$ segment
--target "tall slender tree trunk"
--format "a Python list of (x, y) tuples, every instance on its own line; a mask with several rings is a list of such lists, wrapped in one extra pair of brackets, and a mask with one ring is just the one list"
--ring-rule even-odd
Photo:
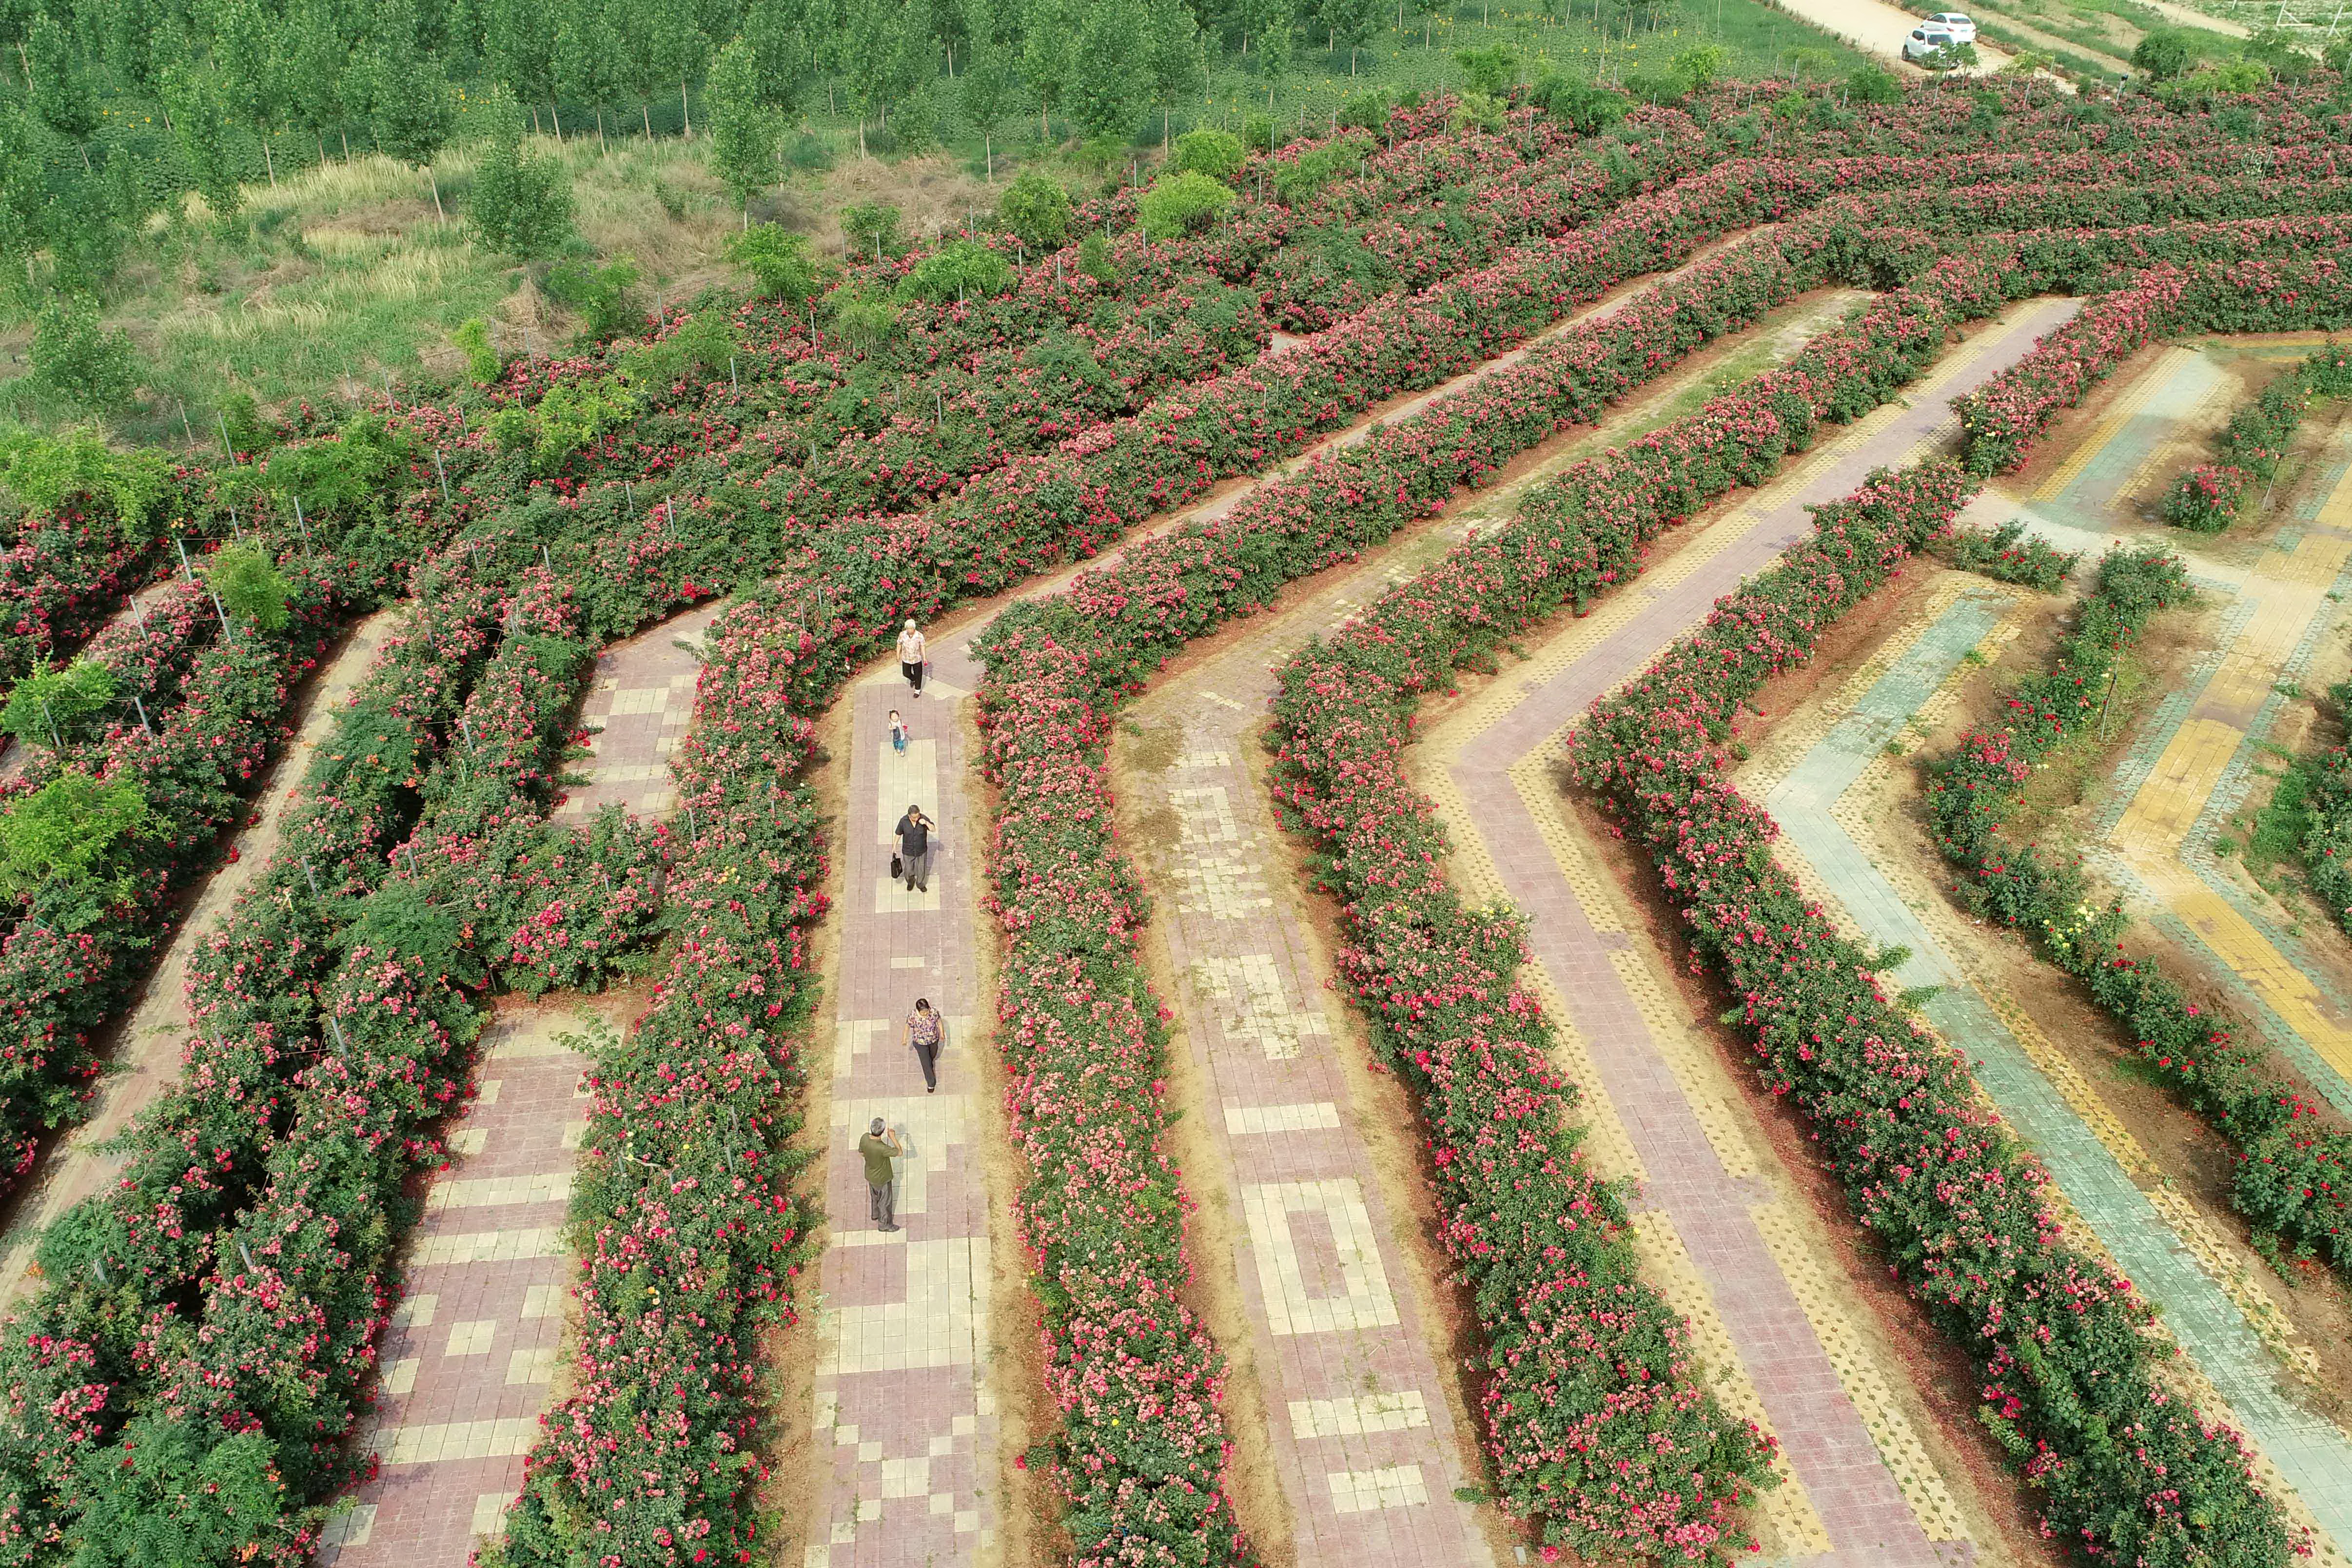
[(685, 139), (691, 140), (693, 134), (690, 117), (690, 107), (688, 100), (688, 92), (686, 79), (681, 78), (681, 106)]
[(265, 156), (265, 163), (270, 184), (274, 189), (278, 184), (274, 172), (274, 161), (271, 156), (271, 152), (268, 137), (264, 136), (260, 139)]
[(437, 176), (429, 163), (425, 167), (431, 187), (436, 212), (436, 222), (446, 226), (446, 215), (437, 188)]
[(653, 134), (650, 128), (649, 109), (649, 103), (641, 102), (641, 108), (646, 137), (650, 142)]
[(984, 146), (984, 158), (988, 182), (992, 184), (992, 136), (985, 129), (983, 133)]
[(607, 150), (601, 105), (595, 110), (599, 148), (601, 153)]
[(344, 161), (347, 166), (351, 163), (351, 155), (348, 140), (347, 131), (339, 127), (339, 139), (341, 143)]
[(551, 100), (551, 116), (556, 137), (560, 144), (564, 141), (560, 120), (560, 105)]

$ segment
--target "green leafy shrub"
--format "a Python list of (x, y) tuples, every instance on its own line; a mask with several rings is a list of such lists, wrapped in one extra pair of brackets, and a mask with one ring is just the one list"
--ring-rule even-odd
[(452, 342), (466, 355), (467, 377), (478, 385), (496, 384), (503, 374), (503, 361), (490, 342), (486, 323), (481, 318), (470, 318), (460, 325), (452, 335)]
[(1239, 138), (1227, 132), (1213, 129), (1198, 129), (1176, 138), (1162, 175), (1192, 172), (1230, 184), (1244, 163), (1247, 151)]
[(960, 238), (926, 256), (899, 284), (897, 292), (901, 299), (919, 299), (938, 302), (990, 297), (1010, 289), (1014, 279), (1011, 265), (1001, 254), (972, 240)]
[(823, 279), (806, 237), (772, 223), (761, 223), (727, 237), (725, 249), (729, 258), (752, 275), (761, 296), (795, 306), (803, 304), (823, 291)]
[(564, 259), (550, 268), (543, 282), (548, 294), (582, 314), (584, 331), (593, 338), (605, 338), (639, 323), (644, 313), (634, 291), (641, 275), (633, 258), (624, 254), (601, 266), (590, 260)]
[(39, 663), (13, 688), (0, 714), (0, 730), (16, 737), (20, 742), (47, 747), (95, 738), (117, 697), (118, 684), (111, 669), (85, 659), (57, 668), (45, 660)]
[(1531, 88), (1528, 98), (1546, 112), (1582, 135), (1596, 135), (1622, 120), (1631, 110), (1631, 101), (1625, 94), (1548, 71)]
[(97, 921), (109, 906), (133, 895), (134, 875), (120, 853), (145, 825), (148, 814), (142, 790), (125, 779), (101, 784), (81, 770), (67, 769), (38, 790), (14, 802), (0, 816), (0, 896), (16, 901), (39, 898), (44, 915), (65, 931), (79, 931)]
[[(1068, 241), (1071, 226), (1072, 205), (1066, 189), (1041, 170), (1024, 169), (1008, 186), (999, 203), (998, 212), (1007, 227), (1029, 247), (1043, 250), (1055, 249)], [(1199, 132), (1190, 132), (1177, 143), (1181, 149), (1183, 141)]]
[(1168, 239), (1204, 228), (1234, 205), (1237, 198), (1231, 188), (1200, 173), (1188, 171), (1160, 178), (1138, 201), (1137, 212), (1146, 235), (1154, 239)]
[(1480, 47), (1457, 50), (1454, 57), (1470, 91), (1498, 99), (1506, 95), (1517, 81), (1521, 67), (1521, 59), (1517, 50), (1507, 44), (1497, 43)]
[(268, 632), (282, 631), (289, 621), (289, 601), (293, 589), (270, 555), (257, 544), (236, 543), (222, 547), (206, 564), (205, 579), (230, 617), (254, 624)]
[(850, 254), (855, 258), (894, 256), (900, 251), (901, 209), (893, 203), (876, 201), (845, 205), (839, 211), (839, 218)]

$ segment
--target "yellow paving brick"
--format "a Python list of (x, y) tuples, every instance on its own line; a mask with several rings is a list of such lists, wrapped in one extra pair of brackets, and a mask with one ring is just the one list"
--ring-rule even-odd
[[(1708, 1370), (1711, 1387), (1727, 1415), (1748, 1421), (1778, 1438), (1754, 1384), (1715, 1307), (1714, 1300), (1669, 1215), (1652, 1209), (1633, 1215), (1632, 1226), (1643, 1276), (1688, 1324), (1690, 1347), (1696, 1360)], [(1769, 1545), (1783, 1557), (1801, 1559), (1828, 1552), (1833, 1545), (1802, 1482), (1783, 1464), (1780, 1485), (1760, 1495), (1757, 1511)]]
[(1864, 1336), (1853, 1326), (1851, 1294), (1826, 1273), (1786, 1205), (1776, 1201), (1750, 1210), (1759, 1230), (1837, 1372), (1841, 1382), (1930, 1541), (1955, 1541), (1968, 1539), (1958, 1508), (1934, 1466), (1918, 1434), (1902, 1410)]

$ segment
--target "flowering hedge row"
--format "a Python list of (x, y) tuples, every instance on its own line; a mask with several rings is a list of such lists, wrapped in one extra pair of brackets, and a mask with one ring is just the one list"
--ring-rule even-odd
[(1815, 509), (1815, 536), (1717, 605), (1706, 623), (1620, 692), (1601, 700), (1570, 748), (1576, 777), (1603, 794), (1648, 847), (1696, 951), (1732, 994), (1734, 1016), (1753, 1037), (1766, 1089), (1789, 1100), (1911, 1296), (1979, 1368), (1979, 1421), (2032, 1481), (2044, 1531), (2093, 1561), (2129, 1561), (2160, 1568), (2285, 1563), (2294, 1547), (2275, 1503), (2256, 1486), (2236, 1435), (2210, 1425), (2156, 1384), (2149, 1310), (2110, 1268), (2066, 1244), (2042, 1197), (2042, 1170), (1984, 1110), (1963, 1056), (1933, 1037), (1877, 984), (1872, 956), (1843, 938), (1770, 855), (1775, 826), (1722, 777), (1735, 714), (1771, 675), (1807, 658), (1821, 636), (1951, 519), (1974, 480), (1941, 459), (1899, 473), (1878, 473), (1850, 499)]
[(1166, 1029), (1135, 942), (1146, 913), (1131, 862), (1115, 845), (1106, 752), (1109, 714), (1089, 700), (1085, 658), (1040, 634), (989, 638), (983, 771), (1000, 792), (991, 839), (994, 907), (1006, 932), (997, 1034), (1011, 1070), (1011, 1137), (1025, 1159), (1014, 1212), (1036, 1271), (1047, 1390), (1060, 1416), (1052, 1476), (1065, 1498), (1075, 1563), (1088, 1565), (1143, 1561), (1213, 1564), (1254, 1562), (1223, 1486), (1230, 1445), (1221, 1410), (1223, 1360), (1186, 1305), (1192, 1268), (1184, 1242), (1190, 1200), (1163, 1146)]
[[(332, 935), (350, 942), (359, 921), (327, 912), (328, 899), (381, 889), (387, 882), (383, 858), (417, 809), (413, 793), (452, 743), (450, 720), (487, 648), (500, 609), (495, 595), (457, 593), (428, 611), (461, 650), (446, 673), (422, 659), (404, 693), (418, 701), (414, 713), (374, 708), (324, 763), (319, 806), (340, 863), (317, 869), (294, 852), (267, 879), (289, 920), (257, 910), (213, 949), (207, 1026), (220, 1037), (203, 1043), (190, 1084), (221, 1089), (200, 1107), (179, 1096), (139, 1142), (132, 1185), (84, 1211), (52, 1238), (53, 1287), (20, 1342), (11, 1340), (11, 1387), (43, 1421), (13, 1428), (0, 1457), (10, 1502), (0, 1503), (0, 1529), (38, 1537), (82, 1507), (59, 1497), (77, 1447), (94, 1450), (128, 1418), (146, 1427), (178, 1407), (147, 1394), (158, 1385), (142, 1367), (206, 1379), (223, 1376), (221, 1363), (192, 1353), (158, 1354), (142, 1337), (153, 1323), (201, 1307), (204, 1284), (231, 1237), (219, 1227), (263, 1179), (284, 1188), (272, 1202), (281, 1215), (297, 1211), (308, 1189), (278, 1182), (263, 1164), (299, 1126), (307, 1053), (317, 1051), (315, 988), (324, 980), (345, 991), (359, 984), (343, 965), (319, 963), (315, 949)], [(840, 652), (870, 647), (876, 628), (1025, 572), (1017, 545), (1003, 552), (980, 546), (1003, 519), (979, 511), (938, 536), (972, 541), (937, 553), (869, 549), (897, 538), (884, 529), (846, 530), (790, 556), (785, 575), (824, 657), (780, 672), (771, 701), (797, 700), (829, 689)], [(620, 525), (617, 507), (593, 511), (560, 486), (495, 519), (485, 539), (509, 561), (545, 542), (563, 575), (581, 582), (585, 623), (599, 629), (697, 595), (698, 586), (664, 530), (678, 522), (674, 513), (632, 531)], [(302, 1254), (301, 1270), (315, 1285), (289, 1331), (302, 1340), (290, 1353), (257, 1331), (250, 1344), (215, 1348), (214, 1355), (276, 1365), (293, 1393), (251, 1436), (277, 1460), (305, 1414), (330, 1426), (352, 1385), (352, 1363), (373, 1331), (356, 1294), (368, 1281), (372, 1242), (343, 1258)], [(428, 539), (467, 517), (482, 525), (497, 489), (434, 505), (436, 477), (427, 451), (394, 454), (386, 505), (340, 516), (353, 555), (403, 527)], [(422, 954), (401, 959), (407, 979), (385, 973), (370, 980), (388, 997), (408, 989), (435, 1016), (372, 1050), (361, 1068), (427, 1085), (469, 1016), (434, 987)], [(1119, 474), (1108, 464), (1091, 479), (1097, 489), (1024, 505), (1029, 548), (1083, 549), (1127, 517), (1103, 506)], [(1631, 228), (1611, 230), (1626, 253), (1587, 267), (1581, 276), (1613, 282), (1615, 263), (1648, 266), (1711, 231), (1659, 197), (1649, 216), (1658, 244), (1641, 249)], [(440, 439), (457, 424), (414, 409), (401, 413), (412, 430)], [(1396, 344), (1390, 363), (1369, 363), (1391, 378), (1420, 373), (1409, 345)], [(1496, 342), (1565, 308), (1566, 295), (1517, 316)], [(339, 908), (388, 920), (404, 912), (396, 895)], [(696, 523), (718, 531), (729, 521), (725, 507), (699, 500)], [(109, 1258), (106, 1288), (85, 1288), (90, 1258)], [(1197, 456), (1179, 470), (1187, 493), (1206, 480)], [(1720, 208), (1742, 223), (1767, 207), (1754, 202)], [(1344, 404), (1318, 416), (1334, 422), (1361, 404), (1351, 387)], [(79, 1377), (65, 1404), (36, 1396)], [(75, 1405), (84, 1399), (70, 1428), (42, 1425)], [(203, 1420), (178, 1426), (205, 1453)], [(1474, 294), (1442, 299), (1452, 309), (1481, 307)], [(1543, 273), (1524, 267), (1511, 276), (1543, 287)], [(322, 897), (306, 890), (312, 875), (337, 890)], [(329, 1121), (325, 1148), (349, 1148)], [(1231, 452), (1223, 472), (1250, 465), (1242, 453)], [(297, 1501), (315, 1491), (316, 1474), (296, 1488)], [(215, 1448), (253, 1452), (242, 1436)], [(641, 599), (628, 598), (632, 581), (651, 582)], [(298, 1532), (297, 1513), (272, 1527)], [(389, 1125), (410, 1123), (398, 1106)], [(1721, 177), (1698, 194), (1720, 195)]]
[(758, 1455), (762, 1323), (791, 1320), (790, 1282), (807, 1260), (809, 1216), (791, 1194), (792, 1178), (807, 1156), (786, 1148), (798, 1128), (796, 1042), (816, 999), (803, 931), (825, 909), (818, 810), (807, 788), (793, 782), (813, 751), (812, 726), (792, 708), (793, 674), (813, 658), (838, 671), (838, 654), (805, 632), (806, 595), (798, 604), (764, 595), (731, 608), (712, 626), (692, 731), (673, 763), (699, 835), (683, 847), (665, 896), (680, 926), (647, 1011), (626, 1037), (591, 1039), (593, 1098), (572, 1203), (573, 1231), (585, 1240), (575, 1371), (567, 1396), (546, 1415), (498, 1562), (562, 1568), (585, 1561), (657, 1568), (710, 1562), (750, 1563), (760, 1549), (756, 1489), (768, 1474)]
[[(1962, 421), (1965, 462), (1979, 476), (2014, 470), (2023, 463), (2032, 440), (2061, 409), (2077, 405), (2087, 391), (2150, 338), (2193, 320), (2210, 331), (2260, 331), (2260, 321), (2285, 315), (2312, 326), (2333, 328), (2352, 320), (2352, 296), (2336, 258), (2352, 237), (2352, 223), (2326, 217), (2250, 220), (2175, 227), (2179, 243), (2167, 248), (2167, 257), (2184, 265), (2149, 267), (2137, 285), (2116, 289), (2092, 302), (2011, 368), (1954, 405)], [(2264, 260), (2241, 275), (2237, 257), (2250, 241), (2278, 248), (2309, 248), (2309, 253), (2285, 260)]]
[(2145, 1066), (2230, 1142), (2238, 1159), (2231, 1204), (2254, 1226), (2352, 1273), (2352, 1133), (2287, 1080), (2265, 1046), (2238, 1041), (2216, 1014), (2197, 1003), (2149, 957), (2132, 957), (2122, 948), (2130, 922), (2118, 898), (2100, 907), (2089, 901), (2077, 867), (2051, 864), (2032, 844), (2011, 842), (2002, 830), (2035, 763), (2104, 710), (2104, 694), (2123, 651), (2158, 610), (2189, 597), (2186, 569), (2158, 547), (2116, 548), (2102, 563), (2097, 582), (2046, 672), (2025, 679), (2005, 699), (2011, 722), (1997, 732), (1969, 732), (1930, 774), (1928, 816), (1938, 848), (1964, 877), (1959, 888), (1973, 911), (2022, 932), (2043, 957), (2081, 982), (2094, 1001), (2116, 1019)]
[[(1015, 1136), (1032, 1161), (1020, 1210), (1047, 1289), (1048, 1365), (1066, 1408), (1059, 1473), (1089, 1526), (1181, 1533), (1213, 1562), (1240, 1552), (1220, 1487), (1224, 1439), (1213, 1413), (1217, 1358), (1179, 1305), (1188, 1274), (1176, 1174), (1159, 1152), (1160, 1047), (1132, 935), (1142, 917), (1131, 868), (1112, 844), (1102, 745), (1114, 704), (1176, 646), (1264, 603), (1285, 584), (1384, 537), (1566, 425), (1582, 421), (1704, 342), (1817, 282), (1834, 250), (1822, 226), (1795, 224), (1725, 253), (1602, 320), (1559, 335), (1406, 422), (1255, 491), (1223, 518), (1137, 545), (1055, 600), (1013, 605), (980, 640), (989, 769), (1001, 792), (993, 864), (1008, 942), (1002, 1015), (1015, 1074)], [(1717, 1407), (1682, 1347), (1680, 1327), (1633, 1275), (1616, 1198), (1573, 1163), (1559, 1085), (1531, 1050), (1508, 980), (1518, 949), (1507, 921), (1429, 927), (1422, 881), (1398, 872), (1395, 972), (1421, 977), (1373, 1004), (1429, 1109), (1436, 1180), (1456, 1205), (1446, 1244), (1469, 1278), (1488, 1341), (1485, 1412), (1501, 1489), (1512, 1506), (1580, 1548), (1716, 1560), (1738, 1546), (1738, 1510), (1769, 1473), (1769, 1443)], [(1940, 346), (1948, 301), (1999, 289), (1994, 270), (1963, 258), (1810, 345), (1796, 362), (1622, 451), (1577, 468), (1559, 506), (1640, 518), (1626, 547), (1731, 485), (1760, 478), (1823, 416), (1844, 416), (1882, 401)], [(1120, 1504), (1165, 1507), (1159, 1492), (1129, 1490), (1136, 1474), (1181, 1476), (1187, 1509), (1133, 1527)], [(1142, 1391), (1181, 1390), (1180, 1416), (1135, 1403)], [(1402, 865), (1416, 863), (1421, 841), (1385, 823)], [(1134, 1342), (1138, 1296), (1151, 1304), (1146, 1342)]]
[(2038, 536), (2028, 535), (2023, 521), (2013, 519), (1991, 530), (1955, 530), (1936, 542), (1936, 552), (1955, 568), (1973, 572), (1997, 581), (2028, 586), (2046, 592), (2055, 591), (2079, 563), (2080, 552), (2061, 552)]
[(2352, 391), (2352, 350), (2331, 343), (2268, 383), (2253, 400), (2234, 412), (2213, 439), (2221, 462), (2196, 465), (2181, 476), (2162, 502), (2166, 520), (2200, 532), (2220, 532), (2237, 518), (2244, 496), (2253, 484), (2272, 482), (2288, 445), (2315, 395), (2337, 396)]
[(97, 756), (38, 752), (21, 776), (26, 796), (67, 775), (136, 788), (144, 809), (141, 824), (79, 876), (54, 878), (36, 892), (0, 947), (0, 1194), (29, 1170), (46, 1132), (78, 1119), (100, 1064), (90, 1047), (119, 1005), (146, 977), (142, 955), (173, 927), (188, 880), (214, 866), (220, 830), (245, 816), (252, 789), (285, 732), (282, 711), (290, 691), (328, 645), (332, 616), (315, 589), (297, 595), (285, 629), (272, 634), (249, 626), (199, 658), (181, 699), (160, 729), (119, 728)]
[[(2346, 931), (2352, 932), (2352, 746), (2339, 744), (2316, 758), (2310, 771), (2305, 804), (2311, 820), (2298, 848), (2310, 888)], [(2340, 719), (2352, 713), (2352, 681), (2332, 687), (2330, 695)]]

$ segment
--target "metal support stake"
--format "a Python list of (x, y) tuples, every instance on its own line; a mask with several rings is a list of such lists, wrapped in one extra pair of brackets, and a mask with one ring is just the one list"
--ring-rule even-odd
[(310, 888), (314, 899), (321, 897), (320, 889), (311, 863), (305, 858), (301, 861)]
[(193, 584), (195, 579), (184, 546), (184, 539), (175, 535), (174, 542), (184, 573), (188, 582)]
[(225, 421), (225, 416), (216, 409), (216, 420), (219, 426), (225, 455), (234, 462), (235, 458), (234, 449)]
[(211, 589), (208, 584), (207, 591), (215, 607), (225, 639), (232, 635), (230, 624), (227, 619), (225, 610), (216, 590)]
[(635, 514), (633, 485), (628, 481), (625, 480), (625, 500), (629, 517), (634, 518)]
[(404, 850), (407, 855), (410, 873), (413, 878), (420, 875), (412, 846), (404, 846)]
[(142, 730), (152, 739), (154, 732), (143, 708), (143, 702), (137, 693), (133, 693), (134, 705), (138, 712)]
[(232, 528), (233, 537), (236, 542), (242, 543), (242, 532), (236, 508), (233, 503), (228, 509)]
[(445, 506), (452, 504), (446, 472), (446, 468), (441, 451), (436, 447), (434, 454), (440, 489)]
[(551, 574), (551, 563), (547, 547), (543, 542), (541, 546), (543, 568)]
[(473, 749), (474, 743), (470, 731), (470, 726), (462, 711), (458, 716), (460, 726), (469, 751)]
[(54, 749), (62, 752), (62, 742), (51, 712), (45, 698), (37, 698), (39, 705), (51, 731)]
[(730, 353), (730, 389), (740, 393), (740, 380), (738, 376), (736, 356)]
[(346, 1039), (340, 1026), (339, 1020), (331, 1014), (328, 1014), (326, 1018), (331, 1030), (334, 1035), (339, 1050), (347, 1051), (348, 1047)]
[(306, 561), (314, 559), (310, 542), (307, 529), (307, 522), (298, 496), (292, 499), (298, 523), (298, 528), (303, 542)]
[(249, 1272), (259, 1272), (258, 1268), (252, 1258), (247, 1244), (240, 1238), (236, 1244), (246, 1270)]

